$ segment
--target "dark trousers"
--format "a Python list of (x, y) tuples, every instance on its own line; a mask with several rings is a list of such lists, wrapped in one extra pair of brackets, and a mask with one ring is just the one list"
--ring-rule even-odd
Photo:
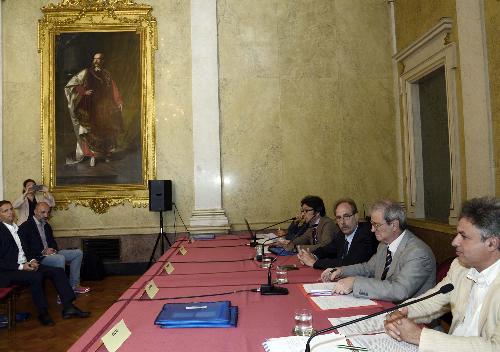
[(51, 267), (40, 265), (39, 266), (37, 271), (26, 271), (22, 270), (12, 271), (5, 271), (0, 274), (5, 275), (12, 284), (26, 285), (30, 287), (33, 301), (39, 312), (46, 311), (48, 307), (43, 285), (44, 279), (47, 278), (53, 283), (57, 291), (60, 296), (63, 307), (69, 307), (76, 298), (72, 288), (69, 284), (68, 279), (64, 270), (60, 268)]

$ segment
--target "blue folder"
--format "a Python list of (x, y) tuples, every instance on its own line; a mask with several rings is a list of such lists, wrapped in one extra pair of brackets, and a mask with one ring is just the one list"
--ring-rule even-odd
[(269, 247), (269, 251), (274, 254), (280, 256), (289, 256), (296, 255), (296, 253), (292, 251), (288, 251), (283, 248), (279, 247)]
[(229, 301), (223, 301), (219, 302), (204, 302), (182, 303), (175, 303), (165, 304), (155, 320), (155, 324), (163, 328), (184, 328), (207, 327), (229, 327), (236, 326), (238, 312), (237, 307), (232, 307)]

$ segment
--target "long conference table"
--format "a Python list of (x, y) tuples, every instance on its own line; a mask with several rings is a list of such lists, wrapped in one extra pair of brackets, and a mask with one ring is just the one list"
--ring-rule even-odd
[[(68, 351), (108, 351), (100, 339), (123, 319), (131, 334), (118, 351), (236, 351), (241, 352), (264, 351), (262, 344), (266, 339), (273, 337), (290, 336), (294, 325), (294, 311), (299, 308), (310, 308), (313, 312), (313, 326), (316, 330), (331, 327), (328, 318), (374, 313), (388, 307), (388, 303), (380, 302), (375, 306), (329, 310), (322, 310), (307, 296), (301, 284), (318, 282), (321, 271), (300, 265), (296, 256), (281, 256), (273, 263), (273, 267), (279, 265), (296, 264), (299, 270), (288, 271), (288, 284), (282, 285), (288, 288), (290, 294), (282, 296), (266, 296), (250, 291), (267, 282), (267, 269), (260, 267), (260, 262), (254, 261), (255, 249), (249, 246), (248, 234), (240, 235), (221, 235), (211, 240), (188, 241), (185, 237), (179, 239), (128, 289), (121, 296), (76, 342)], [(163, 329), (153, 324), (155, 319), (165, 303), (183, 303), (230, 300), (233, 306), (238, 306), (239, 312), (237, 328), (228, 328)], [(160, 290), (151, 300), (145, 292), (145, 287), (152, 279)], [(175, 270), (169, 274), (163, 268), (169, 261)], [(181, 246), (186, 250), (185, 254), (180, 253)]]

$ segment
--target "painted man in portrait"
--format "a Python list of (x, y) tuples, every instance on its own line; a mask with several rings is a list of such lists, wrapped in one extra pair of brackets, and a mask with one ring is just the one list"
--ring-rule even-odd
[(123, 102), (118, 89), (109, 71), (103, 68), (104, 54), (97, 52), (93, 57), (91, 67), (84, 69), (70, 79), (65, 88), (65, 93), (72, 122), (77, 141), (75, 154), (66, 158), (66, 164), (74, 164), (83, 161), (85, 157), (89, 158), (91, 168), (95, 165), (96, 160), (104, 160), (109, 163), (111, 155), (117, 150), (117, 137), (123, 130), (123, 123), (122, 114)]

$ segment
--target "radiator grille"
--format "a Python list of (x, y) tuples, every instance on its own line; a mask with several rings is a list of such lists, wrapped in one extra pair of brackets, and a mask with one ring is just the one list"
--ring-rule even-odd
[(103, 239), (97, 238), (98, 239), (91, 238), (93, 239), (82, 239), (82, 244), (83, 252), (86, 253), (90, 251), (96, 254), (100, 257), (103, 262), (115, 262), (120, 261), (120, 251), (121, 253), (120, 244), (120, 238), (110, 238)]

